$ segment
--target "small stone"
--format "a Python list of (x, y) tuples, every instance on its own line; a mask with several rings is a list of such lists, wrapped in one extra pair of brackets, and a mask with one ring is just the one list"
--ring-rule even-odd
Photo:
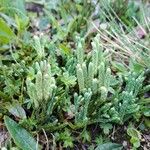
[(140, 140), (143, 142), (145, 142), (145, 139), (143, 138)]
[(128, 143), (127, 145), (127, 141), (123, 141), (123, 143), (122, 143), (124, 147), (127, 147)]

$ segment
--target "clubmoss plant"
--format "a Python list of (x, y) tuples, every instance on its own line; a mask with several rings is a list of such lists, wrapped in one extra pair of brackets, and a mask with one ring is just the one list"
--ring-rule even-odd
[(84, 91), (86, 92), (82, 95), (78, 95), (77, 93), (74, 94), (74, 98), (75, 112), (75, 123), (86, 123), (88, 120), (88, 115), (87, 117), (88, 113), (88, 107), (92, 94), (91, 90), (89, 88), (88, 91)]
[(40, 59), (44, 58), (45, 55), (44, 46), (41, 42), (40, 39), (41, 41), (40, 37), (36, 36), (34, 36), (34, 45), (33, 45), (36, 51), (39, 58)]
[(30, 77), (27, 77), (26, 83), (27, 87), (27, 92), (33, 104), (36, 109), (40, 107), (42, 102), (42, 105), (46, 105), (48, 102), (52, 97), (53, 91), (54, 91), (56, 87), (55, 82), (55, 80), (51, 73), (51, 68), (49, 64), (45, 61), (41, 61), (40, 63), (36, 62), (35, 67), (36, 65), (36, 71), (37, 73), (35, 75), (35, 81), (34, 83)]
[(118, 105), (119, 110), (120, 118), (122, 122), (127, 119), (128, 119), (130, 115), (128, 114), (132, 114), (137, 112), (137, 110), (138, 112), (140, 107), (138, 103), (138, 98), (137, 96), (141, 89), (143, 84), (144, 78), (144, 74), (143, 72), (139, 75), (136, 73), (135, 72), (131, 73), (129, 71), (129, 76), (128, 74), (126, 84), (125, 91), (124, 91), (120, 94), (119, 103), (119, 107)]
[(107, 60), (106, 62), (107, 50), (105, 53), (102, 48), (99, 41), (100, 39), (100, 35), (98, 34), (93, 40), (92, 44), (92, 48), (91, 57), (84, 57), (87, 59), (83, 61), (83, 57), (84, 51), (82, 48), (79, 48), (81, 43), (79, 42), (77, 49), (76, 56), (77, 54), (77, 59), (78, 65), (77, 63), (76, 70), (79, 88), (80, 93), (81, 93), (86, 89), (90, 88), (92, 90), (93, 94), (100, 94), (102, 90), (102, 96), (105, 100), (106, 99), (108, 91), (110, 90), (111, 83), (110, 81), (112, 77), (110, 68), (109, 68)]

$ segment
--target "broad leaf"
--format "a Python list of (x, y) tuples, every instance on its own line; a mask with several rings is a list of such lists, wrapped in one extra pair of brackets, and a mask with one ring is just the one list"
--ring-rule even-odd
[(26, 119), (26, 114), (23, 108), (18, 104), (14, 104), (12, 105), (8, 105), (7, 108), (10, 113), (16, 117), (23, 119)]
[(0, 44), (3, 43), (1, 44), (6, 44), (10, 42), (11, 42), (12, 39), (14, 39), (15, 35), (12, 30), (3, 19), (0, 19)]
[(122, 150), (123, 146), (122, 148), (122, 145), (115, 143), (108, 142), (110, 143), (101, 144), (97, 147), (96, 148), (95, 150)]
[(20, 126), (13, 120), (7, 116), (5, 116), (4, 119), (5, 124), (8, 130), (16, 145), (20, 148), (24, 150), (35, 150), (39, 149), (37, 143), (33, 137), (23, 128)]

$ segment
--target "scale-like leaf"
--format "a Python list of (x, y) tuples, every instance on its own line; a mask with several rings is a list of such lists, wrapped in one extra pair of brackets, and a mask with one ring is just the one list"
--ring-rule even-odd
[(41, 148), (39, 148), (37, 143), (33, 137), (23, 128), (20, 126), (13, 120), (7, 116), (5, 116), (4, 119), (5, 124), (10, 134), (13, 139), (15, 144), (20, 148), (23, 150), (38, 150)]

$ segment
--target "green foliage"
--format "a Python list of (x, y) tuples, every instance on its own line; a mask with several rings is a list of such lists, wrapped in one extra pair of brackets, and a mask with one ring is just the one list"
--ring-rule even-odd
[(71, 135), (70, 131), (66, 129), (64, 132), (58, 133), (55, 134), (56, 141), (62, 141), (63, 143), (63, 147), (65, 148), (69, 147), (73, 147), (73, 137)]
[(109, 134), (111, 129), (112, 129), (112, 125), (108, 123), (106, 124), (101, 124), (100, 126), (103, 130), (104, 134), (108, 135)]
[(38, 144), (30, 134), (23, 128), (19, 126), (16, 122), (9, 118), (10, 117), (5, 116), (4, 118), (5, 124), (8, 130), (16, 145), (20, 148), (24, 150), (36, 150), (38, 148), (39, 150), (40, 146), (39, 148)]
[[(0, 80), (1, 78), (0, 82), (2, 86), (1, 85), (1, 90), (0, 92), (2, 96), (2, 100), (6, 101), (10, 101), (10, 100), (15, 98), (13, 97), (20, 97), (21, 100), (22, 87), (23, 83), (23, 75), (24, 75), (26, 71), (24, 70), (26, 69), (24, 61), (23, 61), (21, 62), (19, 63), (21, 64), (14, 64), (16, 63), (8, 64), (7, 66), (2, 63), (0, 67)], [(8, 59), (4, 60), (7, 61), (12, 61), (12, 57), (8, 57)]]
[(91, 136), (89, 131), (88, 133), (88, 131), (84, 129), (81, 134), (82, 135), (80, 135), (83, 140), (83, 142), (87, 142), (85, 141), (90, 142), (91, 140)]
[[(10, 25), (15, 29), (17, 29), (18, 33), (16, 39), (17, 37), (19, 41), (19, 37), (23, 35), (26, 29), (29, 22), (29, 17), (28, 19), (27, 13), (25, 7), (25, 1), (23, 0), (13, 0), (15, 1), (8, 0), (4, 1), (6, 0), (0, 0), (0, 8), (1, 6), (0, 13), (0, 17), (1, 15), (3, 19), (7, 21), (6, 22)], [(9, 38), (13, 39), (15, 38), (15, 35), (14, 35)], [(12, 31), (10, 32), (9, 30), (10, 36)]]
[[(149, 67), (150, 53), (148, 44), (150, 28), (149, 21), (144, 10), (133, 2), (121, 0), (117, 1), (95, 1), (77, 0), (73, 1), (65, 0), (66, 1), (58, 0), (53, 3), (49, 0), (40, 1), (28, 0), (27, 6), (25, 6), (24, 0), (0, 0), (0, 98), (0, 116), (9, 115), (15, 120), (19, 121), (19, 125), (8, 117), (4, 117), (5, 124), (13, 139), (17, 146), (21, 148), (22, 141), (21, 132), (26, 132), (20, 125), (31, 132), (38, 133), (40, 140), (44, 138), (40, 135), (44, 134), (47, 143), (43, 146), (57, 148), (57, 144), (61, 147), (74, 149), (82, 144), (89, 149), (94, 149), (98, 145), (97, 149), (122, 149), (122, 146), (114, 143), (107, 143), (110, 139), (106, 141), (103, 136), (107, 136), (107, 139), (112, 136), (111, 131), (123, 125), (129, 121), (133, 123), (142, 119), (145, 126), (149, 127), (150, 106), (149, 97), (150, 84), (149, 77)], [(136, 129), (129, 127), (127, 133), (131, 138), (131, 143), (135, 147), (140, 147), (140, 133)], [(33, 6), (29, 13), (25, 10), (28, 5)], [(95, 132), (99, 138), (95, 141)], [(145, 34), (142, 38), (138, 34)], [(53, 141), (49, 140), (52, 135)], [(20, 132), (17, 134), (18, 127)], [(37, 9), (35, 14), (34, 9)], [(101, 134), (99, 136), (99, 129)]]
[(61, 76), (61, 81), (67, 86), (74, 86), (76, 83), (76, 77), (74, 76), (69, 76), (69, 73), (68, 72), (64, 72), (62, 78)]
[(125, 121), (132, 117), (139, 111), (140, 107), (139, 103), (138, 105), (138, 100), (137, 95), (139, 92), (141, 88), (143, 80), (144, 80), (143, 73), (139, 75), (138, 75), (135, 73), (129, 73), (127, 77), (126, 85), (124, 91), (116, 92), (115, 93), (114, 98), (112, 101), (112, 102), (104, 104), (105, 105), (100, 108), (102, 109), (99, 109), (99, 116), (106, 118), (114, 122), (121, 123), (123, 124)]
[(7, 15), (11, 17), (18, 17), (16, 18), (19, 22), (18, 23), (20, 22), (20, 25), (22, 25), (22, 27), (20, 26), (21, 28), (20, 29), (26, 26), (23, 26), (27, 24), (29, 20), (28, 21), (27, 13), (25, 7), (25, 1), (23, 0), (13, 0), (15, 1), (7, 0), (0, 0), (1, 12), (6, 14)]
[[(94, 11), (94, 6), (97, 6), (91, 1), (87, 1), (75, 2), (67, 0), (65, 1), (59, 1), (59, 0), (54, 3), (54, 7), (50, 7), (53, 5), (51, 4), (47, 3), (47, 6), (45, 2), (45, 10), (49, 17), (52, 24), (52, 28), (54, 32), (53, 38), (56, 42), (58, 38), (59, 40), (63, 41), (68, 38), (69, 39), (70, 39), (74, 38), (76, 33), (80, 33), (83, 37), (86, 33), (87, 29), (89, 25), (88, 20), (87, 22), (86, 18), (90, 18), (92, 14), (92, 11)], [(60, 22), (58, 19), (58, 17), (62, 18), (64, 22)], [(59, 14), (59, 16), (55, 14), (53, 10), (57, 11)], [(50, 12), (50, 16), (49, 14)], [(58, 7), (55, 7), (56, 6)]]
[(130, 27), (134, 26), (135, 24), (135, 22), (132, 17), (135, 17), (139, 19), (138, 13), (139, 15), (138, 9), (138, 5), (135, 3), (137, 2), (125, 0), (119, 0), (111, 1), (107, 0), (109, 1), (102, 1), (102, 3), (104, 11), (103, 13), (106, 13), (107, 17), (109, 18), (113, 17), (117, 15), (118, 17), (124, 24), (129, 26)]

